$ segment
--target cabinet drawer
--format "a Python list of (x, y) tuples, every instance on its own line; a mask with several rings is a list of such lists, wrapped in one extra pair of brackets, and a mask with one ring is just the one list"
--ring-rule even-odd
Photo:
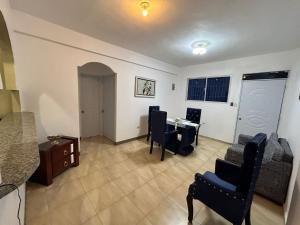
[(52, 155), (52, 159), (53, 163), (57, 163), (56, 162), (64, 159), (68, 156), (69, 156), (71, 152), (71, 148), (70, 145), (64, 145), (59, 147), (57, 147), (54, 151), (53, 149)]
[(65, 157), (63, 160), (57, 161), (53, 161), (53, 165), (52, 170), (53, 177), (57, 176), (58, 175), (64, 171), (65, 170), (69, 168), (71, 164), (71, 156), (67, 156), (69, 157)]

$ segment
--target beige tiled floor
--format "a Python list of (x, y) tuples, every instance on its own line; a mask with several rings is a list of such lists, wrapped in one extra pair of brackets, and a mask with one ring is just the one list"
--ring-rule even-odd
[[(194, 172), (214, 171), (215, 158), (223, 158), (227, 148), (227, 144), (201, 137), (198, 146), (192, 154), (186, 157), (167, 153), (165, 161), (160, 161), (161, 150), (156, 146), (153, 154), (149, 155), (149, 144), (143, 139), (115, 146), (101, 136), (84, 140), (81, 144), (80, 166), (70, 169), (56, 178), (51, 186), (47, 187), (31, 183), (27, 183), (26, 225), (183, 225), (187, 225), (187, 210), (185, 198), (187, 193), (188, 186), (193, 180)], [(259, 196), (255, 196), (252, 212), (252, 225), (283, 225), (282, 207), (275, 204)], [(193, 225), (225, 225), (229, 223), (199, 202), (195, 201), (194, 206), (195, 214)]]

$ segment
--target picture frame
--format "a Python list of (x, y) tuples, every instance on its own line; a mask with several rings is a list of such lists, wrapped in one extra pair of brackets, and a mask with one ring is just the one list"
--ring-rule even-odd
[(134, 92), (135, 97), (153, 98), (155, 98), (156, 92), (156, 80), (145, 78), (137, 76), (135, 78), (135, 92)]

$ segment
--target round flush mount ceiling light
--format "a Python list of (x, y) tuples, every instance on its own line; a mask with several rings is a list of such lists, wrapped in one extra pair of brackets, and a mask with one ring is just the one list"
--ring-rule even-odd
[(192, 46), (193, 51), (192, 51), (194, 55), (202, 55), (206, 53), (207, 53), (207, 48), (209, 44), (207, 41), (197, 41), (193, 43)]
[(141, 9), (142, 7), (142, 13), (144, 17), (148, 16), (148, 8), (150, 7), (150, 3), (147, 1), (142, 1), (140, 4)]

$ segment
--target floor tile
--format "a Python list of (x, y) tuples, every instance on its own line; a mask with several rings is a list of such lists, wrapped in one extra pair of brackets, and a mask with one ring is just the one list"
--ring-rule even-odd
[(29, 216), (27, 210), (26, 213), (26, 217), (25, 215), (26, 225), (52, 225), (51, 223), (49, 214), (47, 213), (44, 214), (36, 217), (30, 218), (32, 216)]
[(123, 199), (117, 202), (108, 208), (105, 209), (98, 214), (99, 218), (100, 218), (103, 225), (132, 225), (136, 224), (140, 221), (142, 220), (143, 216), (142, 212), (126, 197), (123, 198)]
[(102, 224), (99, 218), (97, 217), (99, 216), (95, 216), (93, 217), (81, 225), (102, 225)]
[(154, 187), (147, 183), (130, 194), (128, 197), (135, 205), (138, 208), (146, 215), (147, 214), (153, 209), (166, 197), (165, 194), (158, 189)]
[[(144, 139), (135, 140), (121, 145), (116, 145), (106, 138), (98, 136), (85, 139), (81, 141), (80, 166), (68, 170), (54, 179), (54, 183), (48, 187), (29, 182), (27, 184), (26, 199), (26, 225), (33, 225), (153, 225), (187, 225), (187, 217), (186, 196), (189, 185), (194, 181), (194, 176), (196, 172), (214, 171), (216, 158), (223, 158), (226, 153), (228, 144), (203, 137), (199, 138), (199, 144), (189, 156), (174, 155), (167, 152), (164, 162), (160, 161), (161, 149), (155, 144), (153, 154), (149, 154), (149, 143)], [(258, 225), (284, 225), (283, 216), (283, 208), (259, 196), (255, 196), (252, 206), (252, 223)], [(194, 204), (194, 218), (193, 225), (225, 225), (230, 224), (226, 220), (195, 199)]]
[(27, 219), (30, 220), (37, 217), (41, 216), (47, 213), (48, 213), (48, 208), (47, 199), (45, 193), (46, 192), (38, 192), (34, 194), (33, 193), (29, 194), (27, 194), (26, 201), (26, 211)]
[(140, 222), (136, 225), (152, 225), (149, 220), (145, 218), (146, 219), (144, 219)]
[(147, 180), (136, 172), (137, 171), (132, 171), (134, 172), (129, 172), (129, 173), (119, 178), (114, 180), (113, 183), (117, 185), (126, 195), (130, 193), (143, 185)]
[(86, 194), (84, 195), (79, 197), (62, 205), (59, 207), (54, 209), (49, 213), (50, 215), (51, 224), (56, 225), (80, 225), (86, 222), (91, 218), (96, 215), (96, 213), (93, 207)]
[(49, 209), (51, 209), (55, 208), (60, 205), (66, 202), (70, 201), (79, 196), (84, 194), (85, 193), (83, 188), (80, 182), (76, 181), (70, 181), (72, 182), (68, 182), (61, 186), (54, 186), (50, 189), (46, 191), (46, 195)]
[(156, 209), (152, 211), (147, 215), (147, 219), (149, 220), (152, 225), (187, 225), (188, 220), (187, 219), (187, 213), (178, 205), (174, 201), (169, 199), (165, 199)]
[(91, 173), (86, 176), (80, 178), (80, 181), (83, 187), (86, 192), (98, 187), (100, 187), (109, 182), (109, 179), (107, 173), (102, 170), (98, 170)]
[(124, 194), (120, 189), (118, 186), (113, 183), (110, 182), (99, 188), (94, 189), (88, 192), (87, 194), (95, 210), (98, 212), (103, 209), (110, 206), (124, 196)]
[[(177, 204), (181, 206), (183, 210), (185, 210), (187, 213), (187, 208), (186, 197), (188, 193), (189, 184), (185, 183), (177, 188), (171, 193), (167, 196), (171, 199), (174, 200)], [(195, 216), (203, 207), (206, 207), (200, 201), (194, 200), (193, 204), (194, 212)]]

